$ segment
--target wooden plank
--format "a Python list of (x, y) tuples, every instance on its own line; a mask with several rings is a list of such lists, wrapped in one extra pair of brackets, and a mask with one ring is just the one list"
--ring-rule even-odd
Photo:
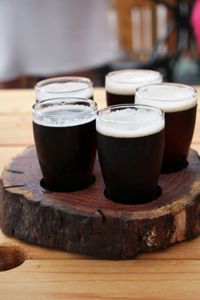
[[(71, 281), (76, 278), (82, 281), (94, 281), (98, 280), (105, 281), (119, 280), (124, 281), (141, 281), (145, 280), (145, 275), (147, 281), (154, 281), (155, 277), (161, 276), (161, 280), (166, 278), (171, 279), (167, 276), (172, 276), (172, 280), (180, 276), (178, 274), (185, 274), (184, 278), (186, 279), (190, 276), (191, 280), (200, 279), (200, 261), (198, 260), (149, 260), (150, 261), (143, 260), (110, 261), (109, 260), (81, 259), (78, 258), (73, 260), (65, 259), (59, 259), (50, 261), (49, 259), (43, 260), (37, 260), (27, 259), (23, 264), (12, 271), (13, 275), (13, 279), (17, 274), (24, 274), (32, 270), (32, 278), (27, 277), (23, 279), (26, 282), (38, 278), (44, 277), (44, 273), (48, 272), (47, 277), (49, 277), (49, 281), (54, 281), (54, 278), (51, 278), (51, 274), (57, 273), (58, 278), (64, 276), (66, 280)], [(8, 276), (2, 276), (1, 283), (7, 281)], [(148, 278), (148, 275), (154, 276), (154, 278)], [(12, 280), (12, 274), (8, 274), (9, 276)], [(20, 276), (17, 280), (20, 281)], [(1, 274), (7, 274), (5, 273), (0, 273)]]
[(4, 167), (10, 159), (14, 157), (18, 154), (22, 152), (25, 147), (0, 147), (0, 175)]
[[(200, 289), (199, 283), (200, 277), (200, 237), (190, 241), (181, 243), (164, 251), (160, 251), (156, 253), (140, 255), (137, 260), (121, 261), (98, 260), (57, 250), (53, 250), (27, 244), (5, 236), (0, 232), (0, 245), (7, 245), (8, 247), (19, 244), (29, 257), (24, 264), (15, 269), (4, 272), (0, 272), (0, 299), (10, 300), (43, 299), (124, 299), (152, 300), (185, 299), (199, 299)], [(19, 91), (10, 94), (10, 90), (0, 93), (0, 112), (1, 130), (0, 141), (5, 143), (5, 146), (0, 145), (0, 171), (8, 159), (23, 150), (22, 143), (26, 145), (31, 142), (32, 129), (31, 126), (31, 114), (30, 107), (34, 101), (33, 96), (33, 91), (27, 89), (24, 94)], [(199, 108), (192, 147), (200, 152), (200, 121)], [(100, 105), (105, 106), (105, 93), (102, 88), (99, 93), (95, 93), (96, 97), (100, 100)], [(13, 144), (10, 148), (6, 144)]]
[[(5, 114), (20, 115), (27, 114), (31, 114), (32, 106), (35, 102), (35, 95), (34, 90), (30, 89), (18, 90), (20, 89), (16, 90), (1, 90), (0, 93), (0, 117)], [(105, 96), (105, 90), (102, 88), (95, 88), (94, 93), (94, 99), (97, 103), (98, 101), (99, 108), (103, 107), (106, 105)]]
[[(35, 91), (26, 89), (24, 90), (4, 90), (0, 91), (0, 118), (4, 115), (22, 115), (26, 114), (31, 115), (31, 112), (32, 106), (35, 100), (34, 97), (34, 92)], [(105, 89), (103, 88), (95, 88), (94, 93), (94, 100), (98, 103), (98, 107), (101, 108), (106, 106), (106, 96)], [(195, 86), (196, 89), (198, 94), (198, 103), (199, 105), (198, 110), (200, 113), (200, 86)]]
[(99, 110), (101, 108), (103, 108), (107, 106), (106, 103), (106, 93), (104, 88), (95, 88), (94, 93), (94, 100), (98, 105)]
[(15, 296), (23, 295), (24, 299), (40, 299), (45, 296), (49, 299), (75, 299), (146, 299), (152, 300), (155, 299), (159, 300), (178, 299), (199, 299), (200, 287), (198, 283), (200, 279), (200, 268), (199, 261), (161, 261), (147, 261), (112, 262), (99, 260), (75, 260), (71, 261), (65, 260), (50, 261), (46, 260), (44, 261), (30, 261), (26, 262), (21, 266), (11, 271), (5, 272), (0, 274), (1, 286), (0, 293), (1, 299), (16, 299), (22, 299)]
[(14, 115), (18, 114), (22, 114), (31, 113), (31, 108), (35, 101), (35, 95), (34, 90), (30, 89), (26, 89), (20, 90), (21, 89), (14, 90), (16, 89), (12, 90), (1, 90), (0, 95), (0, 115), (5, 114), (14, 114)]
[(0, 118), (0, 129), (1, 127), (0, 144), (2, 146), (26, 146), (33, 144), (32, 122), (31, 114), (18, 115), (12, 115), (8, 114), (10, 115), (1, 115)]
[[(141, 22), (140, 26), (141, 30), (141, 50), (145, 50), (150, 47), (148, 46), (146, 40), (147, 36), (147, 32), (151, 33), (150, 34), (150, 39), (151, 47), (153, 47), (153, 46), (157, 40), (157, 22), (156, 5), (155, 3), (148, 1), (135, 1), (136, 8), (137, 7), (139, 7), (141, 12)], [(149, 13), (149, 18), (147, 18), (146, 12), (148, 11)], [(149, 22), (148, 23), (146, 22), (146, 18)], [(137, 30), (137, 29), (138, 28), (134, 29)]]
[(192, 142), (191, 148), (197, 151), (199, 154), (200, 156), (200, 143), (198, 142), (199, 143), (194, 142), (193, 144)]
[[(9, 93), (9, 91), (5, 91), (2, 93), (0, 93), (0, 104), (3, 103), (0, 110), (0, 129), (1, 127), (0, 144), (2, 146), (26, 146), (30, 145), (34, 143), (32, 129), (32, 121), (31, 112), (33, 101), (33, 91), (26, 90), (21, 92), (18, 89), (17, 91)], [(99, 108), (106, 107), (105, 94), (104, 89), (97, 89), (94, 93), (94, 98), (98, 103)]]
[(157, 19), (157, 5), (154, 3), (152, 3), (151, 11), (152, 25), (152, 46), (154, 46), (156, 42), (158, 37), (157, 36), (157, 28), (158, 24)]
[(118, 29), (117, 27), (118, 33), (119, 43), (122, 49), (125, 50), (132, 50), (132, 29), (131, 12), (133, 4), (133, 0), (125, 0), (127, 1), (121, 0), (116, 0), (116, 10), (117, 14), (118, 22), (117, 21)]
[[(176, 29), (175, 31), (173, 31), (169, 37), (167, 44), (168, 52), (176, 52), (177, 50), (177, 43), (178, 37)], [(170, 11), (168, 11), (167, 14), (167, 22), (169, 23), (173, 21), (174, 16), (172, 12)], [(177, 5), (177, 1), (175, 0), (168, 0), (169, 4), (173, 5), (175, 7)]]
[[(0, 141), (0, 145), (16, 145), (20, 146), (29, 145), (33, 144), (32, 125), (31, 112), (31, 108), (34, 101), (33, 96), (33, 90), (24, 90), (22, 91), (18, 90), (14, 91), (4, 91), (0, 93), (0, 126), (1, 130)], [(98, 89), (95, 89), (94, 96), (95, 101), (98, 103), (98, 107), (101, 108), (106, 106), (105, 91), (102, 87)], [(194, 142), (200, 141), (199, 133), (200, 131), (200, 108), (198, 108), (198, 113), (197, 117), (196, 128), (194, 136)], [(200, 95), (200, 88), (198, 88), (198, 94)], [(198, 101), (200, 105), (200, 96)]]

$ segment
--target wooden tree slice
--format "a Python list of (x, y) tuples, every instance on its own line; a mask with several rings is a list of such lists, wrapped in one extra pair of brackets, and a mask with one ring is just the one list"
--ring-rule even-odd
[(104, 196), (104, 185), (98, 161), (96, 162), (94, 171), (96, 178), (96, 182), (85, 190), (69, 193), (56, 193), (47, 191), (40, 186), (41, 174), (34, 147), (30, 147), (10, 162), (5, 168), (2, 174), (1, 183), (0, 216), (2, 230), (7, 234), (31, 243), (38, 244), (43, 246), (60, 248), (71, 252), (84, 254), (96, 257), (116, 259), (126, 259), (135, 257), (138, 253), (148, 252), (167, 247), (174, 243), (195, 237), (200, 234), (200, 163), (198, 154), (191, 149), (189, 157), (189, 166), (182, 171), (160, 176), (159, 184), (163, 191), (160, 197), (150, 203), (141, 205), (128, 205), (113, 203)]

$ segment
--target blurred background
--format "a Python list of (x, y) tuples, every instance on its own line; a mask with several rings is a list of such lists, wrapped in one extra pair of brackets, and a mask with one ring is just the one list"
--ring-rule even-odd
[(110, 71), (119, 69), (138, 68), (159, 70), (163, 75), (165, 81), (169, 81), (190, 84), (200, 84), (200, 41), (200, 0), (195, 0), (170, 0), (166, 1), (148, 0), (36, 0), (23, 0), (7, 1), (0, 1), (0, 88), (32, 88), (37, 81), (54, 76), (72, 75), (89, 77), (93, 80), (96, 86), (103, 86), (105, 74)]

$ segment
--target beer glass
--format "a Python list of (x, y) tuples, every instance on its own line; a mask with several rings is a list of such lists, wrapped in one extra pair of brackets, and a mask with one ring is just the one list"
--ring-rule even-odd
[(87, 100), (75, 98), (64, 98), (60, 99), (52, 99), (36, 103), (33, 107), (32, 111), (33, 123), (33, 130), (36, 149), (39, 162), (43, 176), (42, 185), (47, 189), (54, 191), (62, 192), (79, 190), (88, 186), (93, 182), (93, 168), (96, 152), (96, 136), (95, 123), (97, 107), (96, 103), (92, 100)]
[(58, 98), (69, 97), (76, 97), (86, 99), (93, 99), (93, 85), (92, 81), (88, 78), (71, 76), (72, 77), (59, 77), (51, 78), (44, 80), (38, 82), (35, 86), (36, 98), (36, 102), (44, 101), (45, 100), (60, 97)]
[(106, 196), (115, 202), (133, 204), (144, 203), (153, 200), (156, 196), (158, 180), (163, 156), (164, 142), (164, 115), (161, 110), (150, 106), (128, 104), (122, 105), (110, 106), (97, 112), (96, 124), (97, 136), (97, 144), (100, 164), (105, 185), (105, 192)]
[(150, 83), (157, 83), (162, 82), (162, 77), (160, 73), (156, 71), (149, 70), (135, 69), (130, 69), (128, 70), (122, 70), (110, 72), (106, 77), (105, 84), (107, 101), (107, 105), (114, 105), (119, 104), (134, 103), (135, 93), (136, 88), (143, 85)]
[(194, 88), (186, 85), (173, 83), (162, 83), (158, 84), (147, 85), (137, 89), (135, 101), (138, 104), (145, 104), (157, 106), (164, 110), (165, 114), (165, 145), (163, 162), (162, 167), (162, 173), (168, 173), (181, 170), (187, 166), (187, 158), (194, 131), (197, 105), (197, 94)]

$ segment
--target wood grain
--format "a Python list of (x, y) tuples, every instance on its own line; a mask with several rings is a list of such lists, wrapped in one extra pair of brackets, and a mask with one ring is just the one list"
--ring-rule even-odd
[[(31, 117), (31, 111), (33, 103), (34, 105), (35, 99), (35, 94), (33, 90), (31, 89), (26, 89), (24, 90), (1, 90), (0, 93), (0, 116), (5, 115), (20, 115), (27, 114)], [(101, 107), (105, 106), (106, 103), (105, 98), (105, 90), (102, 88), (96, 88), (94, 91), (94, 99), (97, 103), (98, 101), (98, 106)]]
[(167, 247), (182, 240), (194, 238), (200, 234), (200, 220), (199, 216), (200, 204), (200, 163), (199, 158), (195, 152), (191, 151), (188, 158), (189, 166), (182, 171), (160, 176), (159, 184), (163, 190), (162, 194), (154, 201), (140, 205), (128, 205), (111, 202), (104, 195), (104, 185), (98, 160), (96, 162), (94, 172), (97, 181), (87, 189), (70, 193), (58, 193), (47, 191), (40, 186), (40, 181), (42, 177), (36, 154), (35, 147), (30, 147), (10, 162), (5, 168), (1, 178), (2, 186), (2, 200), (0, 204), (0, 225), (5, 233), (31, 243), (54, 248), (60, 248), (75, 253), (79, 253), (101, 258), (120, 259), (132, 258), (143, 252), (150, 252)]
[[(99, 260), (86, 257), (82, 255), (68, 253), (63, 251), (44, 248), (38, 246), (34, 246), (6, 236), (0, 230), (0, 245), (13, 246), (20, 246), (27, 255), (26, 261), (19, 267), (8, 271), (0, 272), (0, 299), (5, 300), (14, 300), (73, 299), (97, 299), (116, 300), (120, 299), (151, 300), (167, 300), (171, 299), (178, 300), (199, 300), (200, 296), (200, 267), (199, 263), (200, 257), (200, 237), (193, 240), (180, 243), (163, 251), (158, 251), (153, 253), (141, 254), (136, 260), (120, 261)], [(11, 91), (0, 91), (0, 120), (2, 115), (15, 116), (27, 115), (31, 118), (31, 113), (30, 108), (34, 100), (34, 92), (30, 90), (22, 90)], [(1, 141), (0, 148), (0, 168), (7, 164), (10, 158), (16, 155), (22, 151), (23, 147), (12, 144), (15, 137), (16, 124), (10, 127), (14, 134), (7, 137), (7, 120), (2, 124), (0, 137)], [(200, 136), (199, 131), (200, 117), (200, 113), (198, 108), (197, 121), (192, 147), (200, 152)], [(102, 106), (105, 102), (105, 94), (103, 89), (94, 91), (97, 98)], [(32, 132), (27, 132), (29, 141)], [(26, 123), (21, 130), (26, 130)], [(23, 145), (27, 142), (24, 138)]]
[[(27, 261), (17, 269), (8, 272), (4, 272), (1, 278), (1, 285), (0, 296), (4, 299), (32, 299), (130, 299), (146, 299), (150, 300), (157, 299), (167, 300), (172, 299), (191, 299), (191, 293), (194, 300), (199, 299), (199, 290), (198, 285), (200, 265), (198, 261), (189, 261), (181, 260), (177, 262), (172, 260), (164, 261), (160, 260), (156, 261), (147, 261), (112, 262), (99, 260), (74, 260), (72, 261), (60, 259), (51, 261), (47, 260), (42, 260)], [(18, 279), (15, 278), (17, 273)], [(176, 291), (176, 298), (174, 292), (174, 291)]]

